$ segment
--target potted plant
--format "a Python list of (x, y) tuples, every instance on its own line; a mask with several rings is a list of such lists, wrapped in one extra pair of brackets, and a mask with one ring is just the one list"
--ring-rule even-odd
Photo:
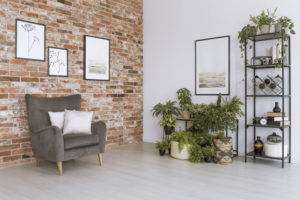
[(165, 154), (166, 150), (168, 150), (170, 146), (170, 143), (166, 140), (162, 140), (164, 141), (156, 142), (155, 144), (155, 148), (159, 150), (160, 155), (163, 156)]
[(277, 20), (275, 26), (275, 33), (276, 31), (279, 35), (283, 37), (283, 38), (285, 42), (288, 38), (288, 31), (289, 33), (294, 35), (295, 33), (294, 28), (294, 24), (291, 19), (285, 16), (283, 16), (278, 19)]
[[(239, 48), (240, 46), (241, 53), (241, 57), (245, 56), (244, 55), (245, 48), (247, 45), (248, 44), (247, 41), (250, 36), (252, 36), (256, 35), (257, 29), (257, 27), (253, 26), (252, 27), (249, 23), (248, 25), (244, 26), (240, 32), (238, 33), (238, 37), (240, 45)], [(250, 45), (249, 49), (253, 48), (252, 47), (252, 45)]]
[(181, 131), (173, 132), (171, 135), (171, 156), (178, 159), (188, 159), (190, 158), (189, 147), (190, 149), (192, 142), (193, 144), (193, 139), (192, 132), (187, 131), (183, 131), (179, 130)]
[(190, 114), (189, 110), (191, 105), (192, 105), (191, 92), (186, 88), (182, 88), (178, 90), (177, 91), (177, 97), (179, 101), (179, 103), (182, 113), (183, 117), (187, 119), (188, 118), (190, 118)]
[(213, 160), (215, 153), (215, 149), (213, 143), (213, 136), (209, 134), (201, 134), (197, 133), (195, 134), (194, 135), (194, 142), (190, 148), (190, 161), (194, 163), (209, 162), (210, 162)]
[(160, 103), (156, 104), (152, 110), (152, 115), (157, 117), (160, 116), (162, 117), (160, 124), (163, 128), (164, 126), (165, 133), (166, 135), (170, 135), (173, 132), (176, 125), (176, 119), (173, 117), (180, 115), (180, 109), (175, 106), (176, 102), (174, 101), (170, 101), (170, 100), (165, 103), (167, 104), (162, 104)]
[(273, 13), (270, 13), (270, 11), (268, 8), (266, 13), (264, 10), (262, 10), (260, 15), (256, 16), (250, 16), (250, 21), (251, 21), (259, 27), (261, 34), (265, 34), (270, 32), (270, 26), (274, 24), (276, 16), (275, 15), (277, 8), (276, 8)]

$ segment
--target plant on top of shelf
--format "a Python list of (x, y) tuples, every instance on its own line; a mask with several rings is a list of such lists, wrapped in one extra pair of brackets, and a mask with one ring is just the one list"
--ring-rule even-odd
[[(253, 36), (256, 35), (257, 29), (257, 27), (253, 26), (252, 27), (249, 23), (248, 25), (244, 26), (240, 32), (238, 33), (238, 37), (240, 45), (239, 48), (240, 46), (241, 53), (241, 57), (245, 56), (244, 55), (245, 48), (247, 44), (247, 39), (248, 41), (249, 36)], [(249, 47), (251, 50), (252, 46), (252, 45), (250, 45)]]
[(275, 31), (281, 36), (282, 36), (284, 41), (287, 41), (289, 36), (288, 33), (289, 31), (293, 36), (296, 32), (294, 30), (294, 24), (291, 19), (285, 16), (283, 16), (276, 20), (277, 23), (275, 25)]
[(180, 107), (184, 118), (189, 118), (190, 116), (189, 110), (190, 112), (190, 106), (192, 105), (192, 101), (191, 96), (192, 96), (190, 90), (189, 90), (186, 88), (180, 88), (182, 89), (177, 90), (177, 99), (178, 97)]
[(162, 104), (160, 103), (156, 104), (152, 110), (152, 115), (157, 117), (160, 116), (162, 117), (160, 124), (164, 128), (166, 135), (170, 135), (173, 132), (176, 125), (176, 120), (174, 116), (179, 116), (180, 114), (180, 109), (174, 105), (177, 103), (174, 101), (170, 101), (170, 100), (165, 103), (167, 104)]
[(254, 16), (250, 15), (250, 21), (251, 21), (259, 27), (261, 34), (265, 34), (270, 32), (270, 27), (275, 23), (276, 19), (275, 13), (276, 13), (277, 9), (277, 7), (274, 11), (274, 12), (270, 13), (270, 11), (268, 8), (266, 12), (263, 10), (262, 10), (260, 15), (256, 16)]

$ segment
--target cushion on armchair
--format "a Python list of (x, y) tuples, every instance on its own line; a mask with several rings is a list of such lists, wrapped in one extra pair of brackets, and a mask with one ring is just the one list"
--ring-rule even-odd
[(84, 134), (80, 134), (76, 133), (78, 134), (68, 134), (63, 136), (64, 140), (64, 149), (67, 150), (82, 147), (95, 145), (99, 144), (99, 139), (98, 135), (94, 134), (90, 135)]
[(63, 134), (91, 134), (91, 126), (92, 122), (93, 112), (86, 112), (69, 110), (65, 110), (64, 121), (64, 127)]

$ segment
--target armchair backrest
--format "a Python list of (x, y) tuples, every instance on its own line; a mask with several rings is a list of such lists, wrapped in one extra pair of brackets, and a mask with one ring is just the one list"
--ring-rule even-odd
[(81, 106), (81, 95), (74, 95), (62, 97), (46, 98), (35, 97), (29, 94), (25, 95), (28, 117), (30, 132), (34, 132), (42, 129), (47, 127), (51, 125), (50, 120), (48, 113), (48, 111), (57, 112), (64, 111), (65, 109), (70, 110), (80, 110)]

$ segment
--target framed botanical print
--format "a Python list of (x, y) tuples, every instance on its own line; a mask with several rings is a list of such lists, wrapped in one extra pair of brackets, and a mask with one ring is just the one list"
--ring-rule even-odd
[(22, 59), (40, 61), (45, 61), (45, 45), (46, 35), (45, 31), (46, 27), (45, 25), (26, 21), (22, 20), (16, 19), (16, 40), (15, 38), (16, 43), (15, 56), (18, 59)]
[(85, 35), (84, 38), (84, 79), (87, 80), (100, 80), (109, 81), (110, 79), (110, 40), (108, 39)]
[(67, 49), (52, 47), (48, 47), (48, 75), (51, 76), (60, 76), (67, 77), (68, 75), (68, 51)]
[(230, 95), (230, 36), (222, 36), (218, 37), (196, 40), (195, 43), (195, 95)]

